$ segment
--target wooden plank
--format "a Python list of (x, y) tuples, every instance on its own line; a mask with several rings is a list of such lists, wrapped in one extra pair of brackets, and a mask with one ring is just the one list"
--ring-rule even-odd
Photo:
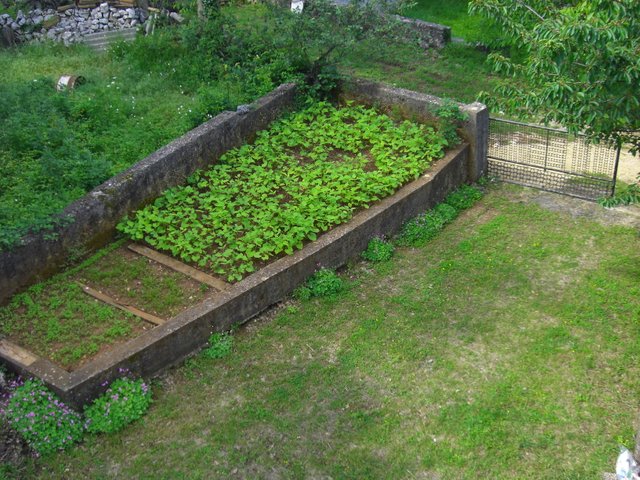
[(230, 284), (183, 263), (171, 257), (139, 244), (129, 244), (128, 248), (137, 253), (153, 260), (172, 269), (188, 276), (199, 282), (210, 286), (219, 291), (223, 291), (229, 288)]
[(161, 325), (167, 321), (151, 314), (150, 314), (130, 305), (121, 303), (109, 296), (90, 287), (77, 282), (81, 287), (85, 293), (97, 299), (114, 307), (130, 313), (156, 325)]
[(0, 353), (5, 356), (10, 358), (28, 367), (36, 361), (39, 358), (27, 350), (13, 343), (6, 339), (2, 339), (0, 342)]

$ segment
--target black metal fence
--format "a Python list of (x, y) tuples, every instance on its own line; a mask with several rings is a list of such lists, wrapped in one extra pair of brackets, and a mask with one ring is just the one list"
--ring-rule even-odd
[(614, 194), (620, 149), (606, 144), (590, 144), (584, 136), (570, 134), (566, 131), (511, 121), (491, 118), (488, 151), (488, 174), (504, 181), (592, 200)]

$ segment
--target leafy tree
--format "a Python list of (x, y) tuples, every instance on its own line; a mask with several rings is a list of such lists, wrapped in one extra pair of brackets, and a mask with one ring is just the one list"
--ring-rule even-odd
[(634, 0), (470, 0), (470, 12), (481, 14), (498, 22), (517, 49), (514, 55), (498, 52), (491, 53), (490, 59), (496, 70), (508, 76), (499, 87), (499, 100), (487, 98), (488, 103), (495, 103), (511, 113), (536, 116), (545, 122), (558, 122), (573, 132), (584, 132), (596, 141), (611, 141), (618, 144), (629, 143), (634, 154), (640, 147), (640, 25), (640, 1)]

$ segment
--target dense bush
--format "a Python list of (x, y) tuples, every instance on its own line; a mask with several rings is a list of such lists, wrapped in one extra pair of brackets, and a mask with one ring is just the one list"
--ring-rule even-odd
[(87, 423), (87, 431), (94, 433), (109, 433), (119, 431), (127, 425), (143, 416), (151, 404), (152, 399), (150, 387), (141, 379), (135, 380), (125, 377), (114, 381), (103, 395), (97, 398), (90, 406), (85, 409), (85, 415)]
[(8, 403), (4, 414), (12, 428), (19, 432), (29, 445), (38, 453), (45, 454), (66, 448), (82, 438), (84, 431), (82, 417), (58, 399), (38, 380), (29, 380), (16, 389)]

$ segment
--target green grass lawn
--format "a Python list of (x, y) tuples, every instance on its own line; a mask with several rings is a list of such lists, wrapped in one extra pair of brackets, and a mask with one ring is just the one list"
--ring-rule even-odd
[(478, 15), (470, 15), (468, 12), (468, 0), (417, 0), (414, 6), (404, 13), (405, 16), (450, 26), (452, 29), (452, 36), (460, 37), (470, 42), (480, 42), (485, 44), (491, 41), (499, 38), (499, 31), (497, 26), (492, 22)]
[(423, 51), (417, 47), (406, 45), (387, 45), (383, 43), (362, 42), (340, 61), (341, 71), (347, 74), (382, 82), (396, 86), (468, 103), (476, 101), (481, 91), (493, 91), (497, 78), (492, 74), (490, 66), (486, 62), (486, 54), (466, 45), (451, 44), (440, 50)]
[(504, 186), (496, 188), (423, 248), (400, 248), (395, 258), (383, 264), (355, 264), (343, 274), (351, 285), (347, 292), (333, 298), (288, 303), (275, 314), (250, 323), (236, 334), (233, 354), (217, 361), (198, 355), (155, 385), (156, 400), (148, 415), (119, 434), (91, 438), (71, 451), (31, 461), (19, 475), (23, 478), (320, 478), (476, 478), (599, 479), (603, 471), (612, 471), (619, 443), (631, 446), (637, 412), (640, 366), (640, 238), (632, 228), (603, 226), (586, 219), (546, 210), (524, 200), (520, 188)]

